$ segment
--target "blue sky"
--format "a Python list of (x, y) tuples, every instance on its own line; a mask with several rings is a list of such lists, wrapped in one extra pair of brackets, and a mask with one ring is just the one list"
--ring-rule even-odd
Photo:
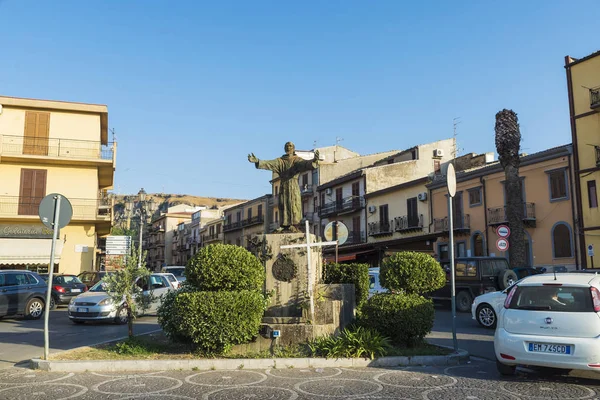
[(237, 1), (80, 1), (0, 0), (0, 91), (2, 95), (108, 104), (110, 127), (116, 130), (118, 153), (115, 192), (136, 193), (142, 186), (148, 191), (250, 199), (269, 192), (269, 172), (256, 170), (246, 159), (249, 151), (266, 160), (282, 155), (284, 142), (294, 140), (298, 149), (334, 145), (338, 136), (343, 146), (363, 154), (404, 148), (452, 136), (453, 117), (461, 117), (458, 139), (462, 153), (494, 151), (494, 114), (502, 108), (511, 108), (520, 115), (523, 151), (530, 153), (571, 141), (563, 56), (582, 57), (599, 49), (597, 22), (600, 18), (600, 5), (597, 0), (459, 1), (329, 1), (323, 2)]

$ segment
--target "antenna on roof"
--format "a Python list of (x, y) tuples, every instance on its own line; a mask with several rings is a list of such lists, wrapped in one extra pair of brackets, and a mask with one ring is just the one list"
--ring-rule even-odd
[(313, 148), (314, 150), (317, 146), (317, 140), (314, 140), (313, 144)]
[(457, 117), (453, 118), (453, 136), (454, 142), (453, 159), (457, 159), (456, 158), (460, 149), (458, 148), (457, 143), (457, 125), (463, 122), (459, 120), (462, 118), (460, 117)]
[(336, 137), (336, 150), (334, 150), (334, 162), (338, 162), (337, 161), (336, 157), (337, 147), (341, 141), (345, 140), (344, 139), (340, 137)]
[(556, 273), (556, 268), (553, 268), (554, 274), (554, 280), (556, 281), (557, 280)]

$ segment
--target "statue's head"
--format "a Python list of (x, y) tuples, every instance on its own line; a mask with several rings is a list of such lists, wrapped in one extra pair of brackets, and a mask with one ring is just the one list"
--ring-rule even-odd
[(287, 142), (284, 146), (284, 150), (286, 154), (291, 155), (295, 154), (295, 145), (291, 142)]

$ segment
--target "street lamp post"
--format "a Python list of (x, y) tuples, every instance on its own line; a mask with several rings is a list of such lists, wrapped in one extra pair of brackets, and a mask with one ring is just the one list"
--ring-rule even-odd
[(146, 193), (143, 188), (138, 192), (137, 201), (136, 200), (137, 206), (136, 208), (134, 202), (130, 197), (126, 202), (125, 207), (128, 216), (138, 217), (140, 218), (139, 231), (139, 245), (138, 264), (138, 268), (141, 267), (142, 255), (142, 249), (143, 229), (149, 215), (152, 215), (156, 211), (157, 205), (155, 201), (151, 199), (146, 201)]

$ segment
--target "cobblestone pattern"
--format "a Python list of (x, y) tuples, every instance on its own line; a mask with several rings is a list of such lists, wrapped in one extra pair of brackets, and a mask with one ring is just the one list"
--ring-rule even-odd
[(411, 399), (428, 400), (451, 399), (486, 400), (552, 399), (571, 400), (600, 399), (600, 380), (564, 376), (532, 374), (522, 374), (509, 379), (502, 378), (497, 374), (494, 363), (480, 361), (465, 365), (452, 367), (410, 367), (390, 369), (374, 368), (348, 369), (329, 368), (319, 369), (291, 369), (212, 371), (170, 371), (147, 373), (51, 373), (14, 368), (0, 371), (0, 399), (162, 399), (193, 399), (216, 400), (262, 399), (283, 400), (310, 399)]

